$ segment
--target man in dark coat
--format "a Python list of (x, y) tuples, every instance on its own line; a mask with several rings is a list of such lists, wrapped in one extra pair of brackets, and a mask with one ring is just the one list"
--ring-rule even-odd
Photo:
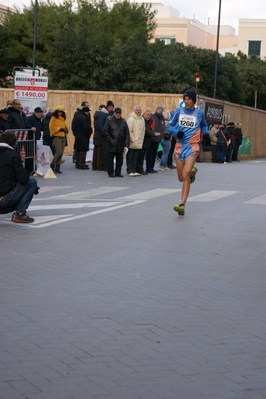
[(101, 131), (102, 137), (102, 169), (103, 171), (107, 171), (107, 146), (106, 139), (104, 135), (104, 127), (108, 116), (113, 116), (114, 112), (114, 103), (110, 100), (108, 100), (107, 103), (106, 107), (107, 113), (103, 112), (99, 115), (97, 125), (98, 129)]
[(8, 122), (8, 118), (9, 114), (8, 109), (4, 109), (0, 110), (0, 132), (2, 131), (4, 132), (6, 130), (11, 129), (10, 124)]
[(232, 160), (233, 161), (239, 161), (238, 158), (238, 154), (239, 148), (242, 143), (242, 136), (243, 138), (242, 129), (242, 123), (238, 123), (236, 128), (233, 130), (233, 134), (235, 139), (235, 148), (233, 149)]
[(25, 127), (26, 129), (30, 129), (31, 131), (35, 132), (35, 140), (40, 140), (41, 136), (42, 126), (42, 121), (43, 111), (40, 107), (36, 107), (34, 110), (34, 113), (30, 116), (26, 118)]
[(0, 213), (7, 213), (15, 211), (12, 216), (11, 221), (17, 223), (31, 223), (35, 220), (26, 214), (26, 211), (32, 200), (34, 194), (38, 194), (37, 180), (29, 175), (23, 167), (21, 159), (19, 155), (15, 149), (16, 145), (16, 137), (14, 133), (4, 133), (6, 132), (0, 134)]
[(229, 145), (227, 146), (226, 155), (226, 162), (232, 162), (231, 158), (232, 156), (233, 151), (235, 147), (235, 141), (234, 134), (235, 126), (234, 122), (229, 122), (226, 127), (229, 135)]
[(89, 144), (89, 140), (92, 133), (91, 121), (90, 110), (88, 107), (83, 107), (83, 108), (75, 120), (75, 141), (74, 148), (76, 151), (77, 156), (76, 161), (76, 168), (79, 169), (90, 169), (86, 164), (86, 154), (88, 150)]
[(98, 110), (95, 112), (94, 117), (94, 129), (93, 142), (94, 146), (93, 153), (92, 166), (92, 170), (102, 171), (103, 170), (102, 161), (102, 157), (103, 137), (103, 129), (104, 125), (100, 128), (101, 123), (98, 122), (102, 120), (104, 119), (105, 122), (109, 114), (108, 110), (106, 109), (105, 105), (100, 105)]
[[(109, 116), (106, 121), (104, 128), (104, 137), (106, 138), (107, 148), (107, 172), (110, 177), (123, 177), (121, 170), (123, 162), (123, 155), (124, 149), (129, 147), (130, 144), (129, 131), (127, 123), (124, 118), (120, 117), (122, 112), (121, 108), (115, 108), (113, 116)], [(115, 173), (114, 172), (114, 158), (116, 158), (116, 162)]]
[[(33, 139), (33, 133), (31, 132), (34, 132), (35, 144), (36, 140), (40, 140), (41, 136), (41, 129), (42, 121), (43, 111), (40, 107), (36, 107), (33, 114), (26, 118), (25, 127), (26, 129), (30, 129), (32, 131), (30, 132), (29, 133), (29, 139)], [(26, 159), (25, 163), (25, 167), (28, 172), (28, 173), (32, 173), (34, 171), (35, 167), (35, 162), (33, 158), (31, 159)], [(35, 150), (36, 152), (36, 147)]]
[[(88, 101), (84, 101), (80, 103), (82, 104), (78, 106), (75, 112), (72, 120), (71, 127), (74, 136), (75, 138), (76, 126), (76, 120), (77, 116), (81, 113), (83, 108), (86, 107), (90, 108), (89, 107), (89, 105)], [(73, 163), (77, 162), (76, 161), (76, 151), (74, 147), (72, 158)], [(89, 148), (88, 149), (89, 151)]]
[(9, 114), (8, 121), (9, 125), (10, 123), (11, 129), (25, 129), (26, 117), (24, 113), (24, 112), (21, 111), (21, 104), (19, 100), (15, 99), (14, 99), (12, 103), (12, 107), (8, 108)]

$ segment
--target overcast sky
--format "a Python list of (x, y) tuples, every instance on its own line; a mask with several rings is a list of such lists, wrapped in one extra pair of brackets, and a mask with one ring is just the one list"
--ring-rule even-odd
[[(221, 0), (221, 24), (233, 26), (237, 31), (238, 27), (238, 19), (243, 18), (247, 18), (266, 19), (266, 0)], [(184, 16), (192, 19), (194, 18), (207, 25), (209, 17), (209, 24), (217, 24), (219, 7), (219, 0), (160, 0), (156, 1), (165, 5), (169, 5), (180, 11), (180, 17)], [(0, 0), (0, 3), (11, 7), (15, 5), (20, 8), (23, 3), (27, 6), (30, 4), (30, 0)], [(139, 3), (139, 0), (135, 1)]]

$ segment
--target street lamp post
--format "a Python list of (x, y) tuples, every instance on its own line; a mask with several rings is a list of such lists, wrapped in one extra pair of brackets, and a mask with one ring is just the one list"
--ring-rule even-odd
[(33, 72), (33, 76), (35, 76), (36, 62), (36, 51), (37, 33), (37, 25), (38, 7), (38, 0), (35, 0), (34, 17), (34, 32), (33, 49), (33, 60), (32, 64)]
[(198, 84), (200, 81), (200, 73), (198, 72), (196, 72), (195, 75), (196, 90), (196, 96), (198, 102)]
[(213, 98), (216, 98), (216, 94), (217, 78), (218, 61), (219, 53), (219, 45), (220, 27), (220, 22), (221, 8), (221, 4), (222, 0), (219, 0), (219, 5), (218, 18), (217, 33), (216, 50), (215, 65), (214, 82), (214, 93)]

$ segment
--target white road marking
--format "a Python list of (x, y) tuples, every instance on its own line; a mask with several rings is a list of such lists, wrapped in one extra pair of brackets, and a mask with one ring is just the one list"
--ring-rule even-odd
[(243, 203), (246, 204), (255, 204), (266, 205), (266, 194), (263, 195), (258, 197), (256, 197), (254, 198)]
[(57, 200), (57, 199), (64, 200), (78, 200), (84, 198), (90, 198), (90, 197), (109, 193), (124, 190), (129, 188), (127, 187), (100, 187), (98, 188), (91, 189), (75, 192), (73, 192), (65, 194), (43, 198), (38, 198), (35, 200), (52, 200), (50, 199)]
[(156, 189), (152, 190), (146, 191), (131, 195), (115, 198), (115, 200), (148, 200), (162, 196), (179, 192), (182, 190), (180, 189)]
[[(64, 218), (74, 216), (73, 214), (65, 215), (60, 215), (56, 214), (58, 215), (39, 216), (35, 217), (34, 215), (34, 225), (47, 222), (53, 220), (57, 220), (61, 218)], [(11, 218), (5, 218), (0, 220), (2, 221), (0, 222), (8, 222), (10, 225), (10, 221), (13, 225), (18, 226), (22, 226), (26, 227), (30, 226), (29, 224), (17, 223), (12, 222), (11, 221)]]
[(67, 214), (63, 215), (55, 215), (39, 216), (35, 217), (34, 215), (34, 223), (35, 225), (38, 224), (49, 222), (53, 220), (57, 220), (61, 218), (62, 219), (68, 217), (68, 218), (74, 216), (74, 214), (65, 215)]
[(66, 189), (74, 187), (72, 186), (47, 186), (45, 187), (41, 187), (40, 190), (40, 194), (45, 193), (50, 191), (54, 191), (60, 189)]
[[(46, 198), (40, 198), (40, 200), (55, 199), (53, 200), (61, 199), (60, 205), (59, 203), (43, 205), (37, 205), (33, 204), (29, 207), (29, 211), (50, 210), (82, 209), (83, 208), (104, 208), (80, 214), (60, 214), (35, 217), (35, 222), (25, 226), (32, 228), (42, 228), (74, 220), (93, 216), (107, 212), (117, 210), (128, 206), (137, 205), (148, 200), (175, 193), (181, 192), (181, 189), (156, 189), (116, 198), (112, 200), (108, 199), (102, 199), (96, 198), (89, 202), (87, 201), (75, 203), (71, 203), (67, 202), (62, 204), (62, 200), (84, 200), (84, 197), (93, 196), (127, 189), (127, 187), (101, 187), (96, 189), (92, 189)], [(188, 201), (209, 202), (221, 199), (238, 193), (238, 191), (230, 191), (214, 190), (209, 192), (194, 196), (189, 198)], [(244, 203), (253, 204), (266, 204), (266, 193), (265, 195), (258, 197)], [(1, 221), (10, 223), (10, 219), (4, 218)], [(63, 189), (67, 187), (62, 187)]]
[(237, 191), (225, 191), (213, 190), (208, 192), (188, 198), (188, 201), (195, 202), (210, 202), (218, 200), (235, 194), (239, 192)]
[(121, 203), (122, 202), (95, 202), (93, 203), (88, 203), (62, 204), (41, 205), (32, 205), (28, 208), (30, 212), (31, 211), (41, 210), (64, 209), (74, 209), (83, 208), (102, 207), (107, 207), (117, 205)]
[(122, 208), (134, 205), (136, 205), (145, 201), (134, 201), (136, 202), (127, 203), (118, 205), (100, 210), (94, 211), (80, 215), (68, 216), (69, 215), (64, 215), (62, 216), (66, 218), (62, 218), (59, 220), (55, 220), (50, 222), (39, 224), (32, 224), (26, 225), (32, 228), (40, 228), (47, 227), (65, 222), (67, 222), (78, 219), (92, 216)]

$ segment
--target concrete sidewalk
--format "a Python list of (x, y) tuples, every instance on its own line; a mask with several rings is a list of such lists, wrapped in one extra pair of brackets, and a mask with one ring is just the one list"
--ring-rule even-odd
[(33, 225), (19, 226), (10, 222), (10, 215), (0, 215), (1, 252), (0, 311), (1, 346), (0, 351), (0, 399), (266, 399), (266, 273), (265, 260), (266, 160), (261, 160), (219, 165), (201, 162), (195, 183), (192, 186), (185, 217), (179, 217), (172, 209), (173, 204), (179, 202), (181, 185), (177, 180), (175, 170), (133, 178), (111, 179), (103, 172), (76, 170), (69, 156), (62, 168), (63, 174), (52, 180), (38, 178), (41, 193), (34, 198), (28, 214), (37, 220)]

